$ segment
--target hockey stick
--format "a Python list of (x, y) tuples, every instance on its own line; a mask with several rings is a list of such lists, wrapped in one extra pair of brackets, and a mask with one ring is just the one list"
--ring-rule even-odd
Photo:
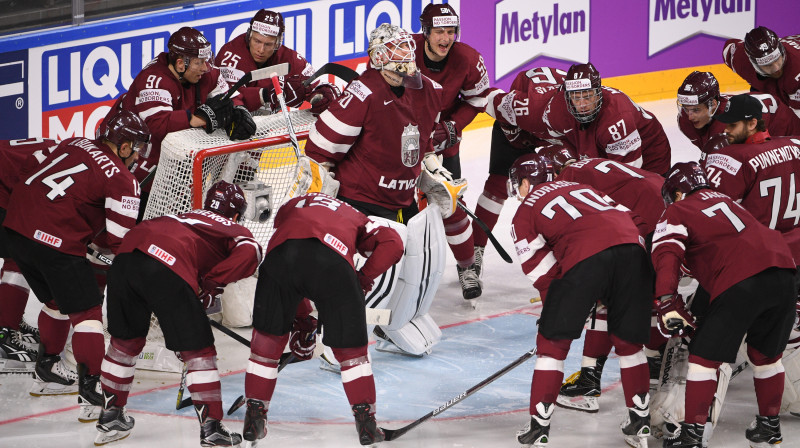
[(358, 72), (348, 67), (335, 63), (327, 63), (318, 70), (306, 80), (302, 83), (307, 87), (316, 79), (324, 75), (332, 75), (348, 83), (359, 76)]
[(459, 207), (466, 212), (469, 217), (473, 219), (485, 233), (488, 237), (490, 241), (495, 248), (498, 252), (502, 259), (508, 263), (512, 263), (513, 262), (511, 258), (507, 252), (502, 247), (499, 242), (494, 236), (488, 226), (479, 218), (465, 205), (459, 201), (457, 203)]
[(278, 76), (288, 75), (289, 71), (289, 65), (287, 62), (251, 71), (242, 76), (235, 84), (230, 87), (223, 97), (222, 101), (229, 99), (233, 94), (246, 84), (253, 81), (257, 81), (268, 78), (275, 74)]
[(282, 113), (284, 117), (292, 146), (298, 160), (302, 157), (302, 155), (292, 123), (288, 113), (288, 108), (286, 105), (282, 90), (279, 82), (277, 73), (273, 73), (271, 77), (276, 96), (278, 98)]
[(451, 399), (441, 406), (435, 409), (419, 419), (401, 428), (395, 429), (387, 429), (381, 428), (384, 432), (386, 441), (395, 440), (412, 429), (429, 419), (443, 412), (484, 387), (523, 363), (535, 355), (536, 349), (535, 347), (511, 363), (484, 380)]

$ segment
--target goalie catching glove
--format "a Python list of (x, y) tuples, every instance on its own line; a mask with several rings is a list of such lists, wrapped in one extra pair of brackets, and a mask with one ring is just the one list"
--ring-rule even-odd
[(317, 319), (310, 315), (303, 318), (295, 318), (290, 337), (289, 346), (294, 356), (300, 360), (307, 360), (312, 358), (316, 347), (316, 332), (318, 324)]
[(667, 337), (681, 337), (689, 335), (690, 331), (696, 330), (696, 321), (693, 315), (687, 310), (683, 299), (679, 294), (675, 293), (674, 294), (661, 296), (655, 304), (658, 320), (658, 327), (660, 332)]
[(298, 162), (298, 170), (297, 177), (288, 194), (289, 198), (300, 196), (309, 193), (322, 193), (336, 198), (339, 187), (339, 183), (328, 170), (329, 163), (319, 163), (306, 156), (301, 156)]
[(462, 178), (460, 179), (454, 179), (451, 173), (443, 167), (441, 156), (431, 153), (427, 153), (423, 159), (419, 185), (420, 190), (425, 193), (429, 203), (434, 203), (439, 206), (443, 218), (448, 218), (455, 212), (458, 200), (462, 197), (467, 188), (467, 180)]

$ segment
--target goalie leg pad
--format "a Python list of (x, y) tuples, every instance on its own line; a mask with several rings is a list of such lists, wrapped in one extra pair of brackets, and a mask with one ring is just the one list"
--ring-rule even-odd
[[(430, 316), (431, 315), (427, 313), (421, 316), (417, 316), (400, 328), (396, 330), (385, 330), (382, 334), (404, 353), (416, 356), (421, 356), (426, 353), (430, 353), (432, 347), (440, 341), (442, 334), (440, 329)], [(376, 348), (381, 351), (395, 351), (384, 343), (379, 342), (379, 344)]]
[(781, 407), (781, 412), (789, 411), (793, 414), (800, 414), (800, 348), (784, 351), (784, 355), (782, 361), (785, 373), (784, 386), (784, 390)]
[(660, 375), (660, 380), (656, 391), (652, 396), (650, 404), (651, 426), (656, 436), (663, 434), (669, 435), (673, 433), (684, 419), (685, 413), (685, 396), (686, 378), (688, 370), (688, 344), (681, 338), (671, 338), (668, 342), (664, 352)]

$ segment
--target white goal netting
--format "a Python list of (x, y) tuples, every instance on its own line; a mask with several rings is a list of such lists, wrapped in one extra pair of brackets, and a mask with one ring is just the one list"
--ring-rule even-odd
[[(163, 141), (158, 165), (144, 214), (144, 220), (170, 214), (178, 214), (202, 207), (205, 191), (219, 179), (235, 183), (250, 182), (261, 182), (271, 188), (271, 203), (273, 211), (268, 221), (261, 223), (244, 219), (240, 222), (251, 231), (258, 242), (265, 248), (273, 232), (274, 215), (293, 183), (297, 174), (298, 160), (290, 141), (284, 117), (280, 114), (253, 117), (258, 129), (250, 141), (233, 142), (221, 129), (209, 135), (201, 129), (190, 129), (169, 134)], [(148, 337), (148, 342), (137, 364), (137, 368), (177, 372), (181, 372), (181, 364), (172, 352), (165, 349), (162, 332), (154, 315)], [(301, 151), (305, 145), (305, 139), (315, 120), (308, 110), (289, 112)]]

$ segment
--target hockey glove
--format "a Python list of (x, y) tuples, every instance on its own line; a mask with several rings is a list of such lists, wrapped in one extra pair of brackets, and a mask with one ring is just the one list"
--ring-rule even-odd
[(682, 337), (687, 335), (696, 328), (696, 321), (694, 317), (686, 308), (682, 297), (679, 294), (675, 293), (671, 295), (665, 295), (660, 298), (655, 305), (658, 319), (658, 327), (660, 332), (667, 337)]
[(448, 218), (455, 212), (459, 198), (464, 194), (467, 188), (467, 180), (462, 178), (460, 179), (453, 179), (452, 174), (442, 166), (441, 156), (429, 152), (424, 158), (422, 164), (422, 170), (419, 182), (419, 188), (425, 193), (429, 203), (434, 203), (439, 206), (443, 218)]
[(218, 129), (228, 129), (232, 119), (233, 113), (233, 102), (229, 99), (223, 100), (224, 93), (216, 96), (208, 98), (206, 102), (197, 108), (194, 114), (206, 122), (205, 130), (209, 135)]
[(340, 94), (339, 89), (335, 86), (331, 84), (322, 84), (316, 88), (311, 92), (309, 102), (311, 106), (310, 110), (313, 115), (317, 116), (326, 110), (330, 104), (332, 102), (336, 100)]
[(367, 276), (360, 270), (357, 273), (358, 280), (362, 290), (365, 295), (370, 291), (371, 291), (374, 283), (374, 279), (372, 279)]
[(435, 151), (438, 152), (451, 147), (458, 143), (462, 138), (458, 136), (458, 132), (455, 121), (450, 120), (445, 121), (441, 121), (435, 124), (432, 136), (431, 137)]
[(224, 289), (223, 285), (211, 279), (203, 279), (201, 282), (198, 298), (203, 306), (207, 314), (214, 314), (221, 311), (221, 299)]
[(334, 178), (334, 174), (328, 171), (332, 164), (328, 162), (319, 163), (306, 156), (301, 156), (298, 161), (299, 167), (297, 177), (288, 194), (289, 198), (296, 197), (308, 193), (321, 193), (336, 197), (340, 183)]
[[(282, 76), (278, 77), (287, 107), (299, 107), (305, 99), (306, 95), (305, 85), (302, 83), (306, 78), (299, 75), (290, 75), (288, 76)], [(263, 104), (268, 107), (273, 111), (280, 110), (280, 103), (275, 92), (273, 87), (261, 88), (261, 95)]]
[(256, 125), (250, 113), (245, 106), (240, 105), (233, 108), (231, 123), (228, 128), (228, 134), (231, 140), (244, 140), (248, 139), (254, 135), (256, 131)]
[(503, 124), (499, 124), (500, 127), (510, 145), (516, 149), (527, 150), (532, 150), (539, 146), (544, 142), (536, 138), (531, 134), (518, 127)]
[(290, 337), (289, 346), (294, 356), (300, 360), (307, 360), (312, 358), (316, 347), (316, 332), (318, 323), (316, 318), (312, 316), (307, 316), (303, 318), (295, 318)]

